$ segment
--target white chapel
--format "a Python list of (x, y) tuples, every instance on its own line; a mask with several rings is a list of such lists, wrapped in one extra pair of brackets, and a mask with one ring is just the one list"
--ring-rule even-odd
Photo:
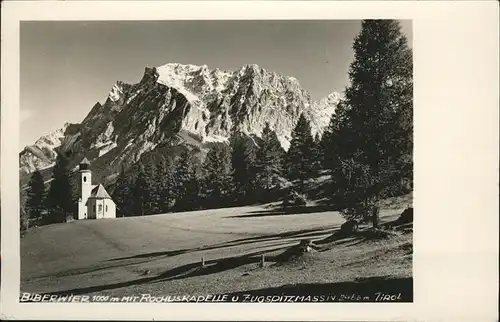
[(78, 220), (89, 219), (116, 218), (116, 205), (102, 184), (92, 185), (90, 163), (85, 157), (79, 165), (80, 181), (80, 197), (78, 203)]

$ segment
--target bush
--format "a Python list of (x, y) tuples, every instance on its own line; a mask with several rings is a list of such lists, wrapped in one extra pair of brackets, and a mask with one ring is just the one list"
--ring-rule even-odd
[(354, 219), (346, 221), (343, 225), (342, 223), (340, 230), (343, 233), (352, 233), (357, 232), (359, 227), (358, 226), (359, 224), (357, 220)]
[(361, 222), (366, 222), (370, 220), (375, 206), (375, 202), (366, 201), (368, 202), (359, 202), (354, 206), (348, 207), (340, 211), (342, 216), (347, 220), (351, 220), (355, 219)]
[(293, 191), (283, 198), (283, 207), (289, 207), (306, 206), (307, 204), (307, 200), (305, 196), (294, 191)]

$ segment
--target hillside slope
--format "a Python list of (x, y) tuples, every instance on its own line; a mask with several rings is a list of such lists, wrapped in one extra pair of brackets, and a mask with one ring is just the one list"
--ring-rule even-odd
[[(232, 208), (151, 216), (75, 222), (34, 228), (21, 241), (21, 290), (32, 292), (65, 292), (70, 290), (75, 294), (98, 294), (109, 292), (113, 294), (130, 294), (136, 292), (166, 294), (233, 292), (292, 283), (327, 283), (351, 280), (357, 277), (369, 277), (387, 275), (411, 278), (411, 259), (399, 255), (412, 240), (411, 234), (385, 242), (361, 244), (355, 240), (346, 240), (319, 255), (318, 261), (304, 271), (297, 268), (277, 267), (269, 270), (257, 271), (252, 258), (262, 253), (270, 257), (303, 239), (321, 240), (331, 235), (344, 221), (338, 212), (327, 211), (290, 214), (277, 212), (265, 206)], [(411, 202), (411, 196), (389, 202), (381, 212), (382, 222), (395, 219)], [(202, 257), (206, 260), (207, 264), (215, 266), (204, 274), (195, 273)], [(220, 282), (236, 278), (234, 284)], [(250, 274), (249, 278), (243, 279), (241, 274)]]

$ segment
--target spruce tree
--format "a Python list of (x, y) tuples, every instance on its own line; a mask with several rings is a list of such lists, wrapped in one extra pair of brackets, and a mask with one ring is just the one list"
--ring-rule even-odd
[(329, 144), (335, 156), (331, 164), (333, 183), (337, 189), (337, 198), (348, 200), (350, 204), (371, 204), (377, 199), (388, 194), (398, 193), (398, 183), (405, 178), (412, 181), (412, 116), (413, 110), (412, 53), (397, 21), (389, 20), (364, 20), (360, 34), (354, 40), (354, 60), (350, 67), (349, 74), (351, 85), (346, 89), (344, 105), (332, 118), (332, 133)]
[(311, 160), (312, 164), (311, 166), (313, 173), (317, 173), (322, 169), (323, 161), (323, 151), (321, 147), (321, 139), (319, 133), (316, 133), (313, 143), (311, 151)]
[(290, 147), (287, 153), (286, 158), (287, 175), (290, 180), (298, 180), (298, 187), (301, 192), (304, 192), (304, 182), (313, 175), (313, 161), (312, 154), (314, 142), (311, 132), (311, 127), (309, 121), (308, 122), (302, 113), (292, 133), (292, 138), (290, 143)]
[(160, 193), (159, 189), (160, 187), (158, 177), (158, 171), (157, 167), (152, 158), (147, 159), (149, 160), (144, 161), (144, 179), (145, 183), (144, 206), (144, 214), (149, 215), (153, 214), (157, 214), (161, 212), (159, 207), (161, 196), (158, 194)]
[(58, 153), (53, 171), (52, 179), (47, 196), (47, 207), (49, 211), (47, 216), (44, 221), (48, 224), (51, 223), (60, 223), (65, 222), (67, 215), (72, 213), (74, 207), (72, 197), (72, 188), (70, 182), (70, 176), (68, 167), (69, 163), (66, 157), (62, 153)]
[(269, 196), (272, 190), (277, 187), (279, 178), (282, 176), (282, 162), (284, 151), (275, 132), (270, 128), (270, 124), (266, 121), (261, 137), (256, 155), (256, 164), (258, 185), (261, 190), (261, 196)]
[(141, 216), (145, 215), (145, 211), (147, 208), (146, 204), (149, 191), (148, 192), (147, 179), (147, 175), (145, 170), (145, 166), (139, 161), (137, 176), (134, 183), (132, 191), (133, 203), (133, 212), (135, 216)]
[(363, 161), (376, 168), (379, 160), (397, 155), (402, 148), (397, 127), (397, 115), (402, 112), (412, 110), (412, 56), (411, 51), (408, 47), (406, 38), (401, 32), (399, 22), (390, 20), (367, 20), (362, 23), (362, 31), (356, 38), (354, 44), (355, 59), (350, 68), (349, 74), (352, 85), (346, 89), (346, 104), (350, 107), (348, 112), (350, 135), (354, 147), (363, 151)]
[(25, 190), (20, 190), (20, 229), (21, 237), (22, 237), (24, 233), (31, 225), (29, 216), (28, 211), (26, 206), (25, 197), (26, 197)]
[(112, 196), (114, 201), (116, 202), (117, 209), (117, 213), (121, 216), (130, 216), (132, 213), (132, 192), (131, 185), (132, 187), (131, 181), (128, 175), (125, 171), (125, 168), (122, 166), (121, 170), (117, 178)]
[(37, 168), (32, 174), (29, 183), (27, 193), (26, 210), (28, 217), (30, 221), (35, 222), (39, 220), (45, 207), (44, 203), (45, 201), (45, 188), (44, 181), (42, 175)]
[(196, 170), (194, 166), (194, 161), (189, 150), (185, 149), (181, 154), (179, 159), (176, 162), (173, 173), (174, 181), (175, 210), (180, 211), (194, 210), (198, 202), (198, 180), (196, 176)]
[(172, 206), (175, 200), (175, 184), (174, 171), (172, 163), (165, 155), (161, 155), (158, 165), (157, 189), (158, 203), (159, 209), (161, 213), (165, 213), (171, 211)]
[(81, 179), (79, 171), (70, 171), (69, 174), (69, 180), (71, 188), (72, 208), (72, 213), (77, 216), (78, 210), (78, 202), (80, 198), (80, 181)]
[(221, 144), (217, 144), (207, 154), (203, 167), (203, 179), (204, 183), (203, 187), (205, 191), (205, 203), (207, 207), (212, 208), (226, 207), (231, 205), (232, 187), (232, 176), (231, 155), (229, 147)]
[[(329, 124), (323, 133), (321, 140), (321, 148), (323, 151), (323, 168), (327, 170), (335, 170), (339, 165), (338, 163), (339, 155), (342, 151), (346, 151), (349, 147), (349, 141), (348, 135), (345, 130), (349, 128), (347, 113), (347, 105), (342, 100), (337, 106), (334, 114), (332, 114)], [(342, 146), (343, 143), (346, 146)]]
[(237, 202), (241, 204), (247, 204), (253, 202), (255, 197), (256, 177), (256, 147), (253, 141), (246, 135), (240, 132), (235, 132), (232, 136), (230, 141), (231, 143), (231, 162), (233, 170), (233, 174), (234, 192)]
[(172, 189), (173, 183), (172, 170), (172, 166), (168, 158), (162, 154), (158, 162), (156, 170), (156, 183), (154, 186), (154, 196), (155, 202), (158, 208), (158, 213), (165, 213), (169, 211), (171, 207), (173, 198), (173, 193)]

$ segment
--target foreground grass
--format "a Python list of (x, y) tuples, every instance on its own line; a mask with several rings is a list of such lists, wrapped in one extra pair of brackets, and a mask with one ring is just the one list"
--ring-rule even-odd
[[(412, 265), (412, 233), (397, 235), (384, 240), (372, 241), (356, 238), (345, 238), (334, 240), (328, 237), (345, 221), (335, 212), (307, 210), (303, 213), (282, 213), (267, 207), (240, 207), (207, 211), (108, 220), (86, 221), (42, 227), (30, 232), (21, 242), (22, 272), (21, 291), (28, 292), (67, 294), (106, 295), (112, 297), (137, 296), (141, 294), (174, 295), (238, 294), (251, 291), (255, 294), (292, 293), (302, 289), (308, 292), (332, 292), (332, 289), (353, 290), (354, 284), (368, 281), (374, 290), (391, 283), (383, 279), (403, 281), (404, 287), (411, 287)], [(318, 250), (295, 260), (278, 262), (276, 256), (302, 239), (311, 239), (319, 245)], [(392, 221), (407, 205), (397, 200), (381, 211), (382, 221)], [(261, 268), (259, 263), (261, 254), (265, 254), (266, 264)], [(202, 257), (206, 266), (199, 265)]]

